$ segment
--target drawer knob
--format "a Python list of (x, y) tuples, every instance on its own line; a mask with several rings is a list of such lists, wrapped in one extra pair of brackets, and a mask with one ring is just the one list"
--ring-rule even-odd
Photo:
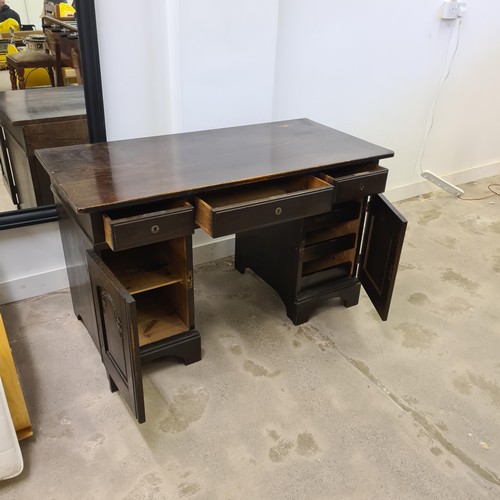
[(282, 209), (281, 207), (277, 207), (275, 210), (275, 214), (276, 216), (280, 216), (282, 213)]
[(155, 234), (159, 233), (160, 229), (159, 225), (154, 225), (151, 227), (151, 231), (154, 235)]

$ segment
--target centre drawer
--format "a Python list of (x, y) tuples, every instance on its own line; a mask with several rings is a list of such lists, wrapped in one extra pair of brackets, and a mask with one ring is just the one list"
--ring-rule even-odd
[(194, 210), (192, 205), (184, 201), (173, 201), (167, 205), (151, 207), (151, 211), (143, 212), (144, 206), (140, 212), (135, 209), (122, 209), (104, 214), (103, 218), (105, 241), (112, 250), (118, 251), (154, 243), (192, 234), (194, 230)]
[(197, 224), (213, 237), (217, 237), (241, 232), (322, 213), (331, 211), (333, 188), (328, 182), (313, 176), (301, 176), (301, 177), (254, 183), (234, 188), (229, 188), (204, 195), (195, 199), (195, 220)]

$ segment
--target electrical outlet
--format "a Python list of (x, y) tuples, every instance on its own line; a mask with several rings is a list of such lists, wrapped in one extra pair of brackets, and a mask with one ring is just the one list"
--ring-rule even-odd
[(451, 20), (456, 19), (463, 16), (465, 11), (466, 3), (467, 2), (463, 2), (454, 0), (444, 0), (441, 18), (447, 20)]
[(458, 17), (459, 7), (459, 3), (456, 1), (445, 0), (443, 4), (442, 16), (442, 19), (455, 19)]

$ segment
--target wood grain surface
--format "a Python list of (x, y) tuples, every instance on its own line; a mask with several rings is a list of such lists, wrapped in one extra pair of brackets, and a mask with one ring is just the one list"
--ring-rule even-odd
[(0, 92), (0, 121), (3, 126), (17, 126), (43, 122), (57, 121), (86, 118), (86, 111), (83, 87), (79, 86), (67, 86), (65, 87), (34, 89), (28, 89), (21, 92), (12, 91)]
[(83, 213), (192, 194), (245, 183), (316, 171), (328, 166), (350, 165), (394, 156), (392, 151), (306, 119), (294, 120), (120, 141), (38, 150), (35, 155), (52, 178), (53, 186), (75, 211)]

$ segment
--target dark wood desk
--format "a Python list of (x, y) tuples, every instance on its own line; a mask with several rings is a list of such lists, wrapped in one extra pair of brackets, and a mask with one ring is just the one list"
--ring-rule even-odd
[(379, 194), (385, 190), (387, 170), (379, 165), (379, 160), (393, 156), (393, 152), (305, 119), (256, 125), (37, 151), (36, 156), (50, 175), (60, 217), (60, 225), (75, 313), (82, 319), (101, 354), (112, 390), (119, 390), (140, 423), (145, 419), (140, 362), (165, 355), (179, 356), (187, 364), (201, 359), (200, 336), (194, 325), (192, 234), (197, 225), (214, 237), (236, 233), (235, 267), (241, 272), (250, 267), (279, 293), (294, 324), (306, 322), (316, 306), (333, 297), (340, 297), (346, 307), (357, 304), (362, 283), (383, 320), (387, 317), (407, 221)]
[(22, 92), (10, 91), (0, 92), (0, 111), (1, 141), (0, 154), (2, 177), (14, 203), (20, 208), (30, 208), (54, 203), (50, 187), (49, 177), (36, 161), (34, 153), (36, 149), (87, 143), (88, 137), (85, 102), (83, 87), (73, 87), (30, 89)]

